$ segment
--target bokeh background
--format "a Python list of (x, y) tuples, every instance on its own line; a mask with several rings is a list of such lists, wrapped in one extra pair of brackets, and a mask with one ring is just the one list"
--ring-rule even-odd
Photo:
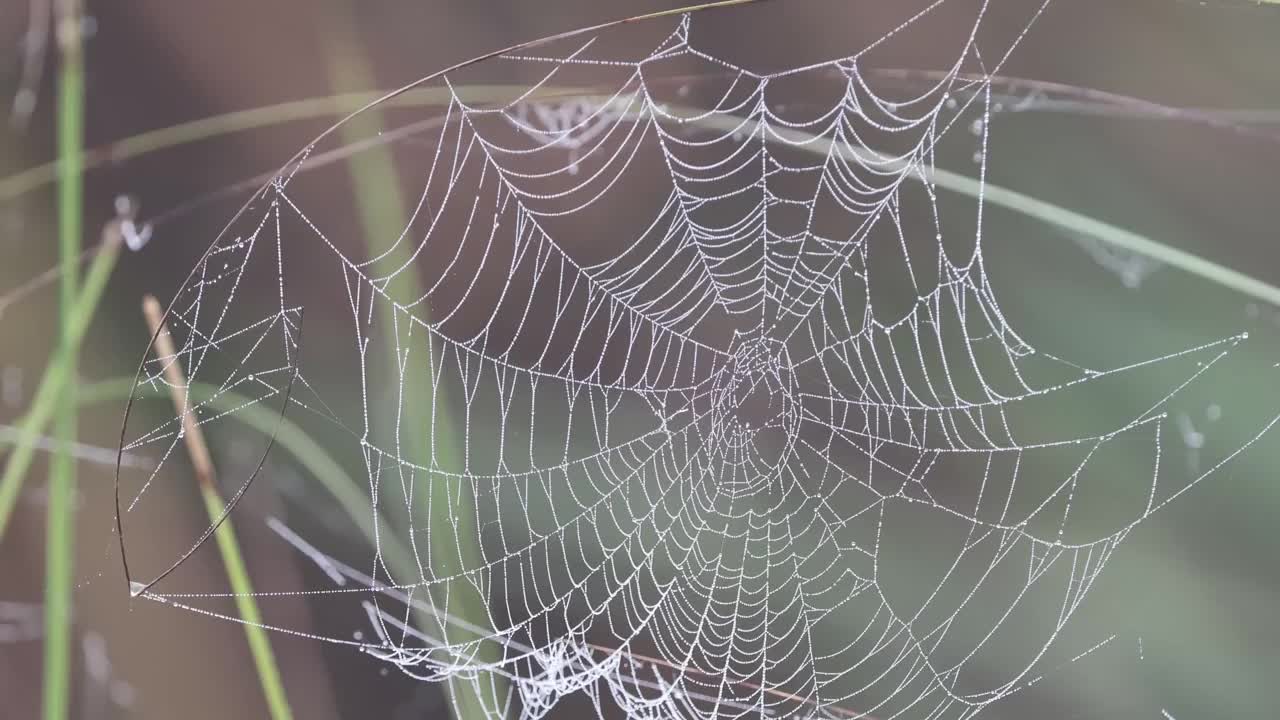
[[(1004, 74), (1115, 93), (1198, 112), (1102, 111), (1087, 97), (1056, 104), (1016, 85), (992, 124), (991, 181), (1135, 231), (1280, 286), (1276, 201), (1280, 180), (1280, 54), (1280, 10), (1245, 2), (1055, 0), (1007, 66)], [(1115, 634), (1108, 647), (1054, 674), (1054, 681), (985, 712), (991, 718), (1080, 717), (1275, 718), (1275, 680), (1280, 677), (1280, 542), (1276, 535), (1280, 438), (1271, 434), (1132, 534), (1071, 626), (1066, 639), (1083, 649)], [(98, 149), (138, 133), (213, 115), (334, 93), (334, 71), (358, 52), (371, 70), (366, 89), (390, 88), (491, 48), (674, 4), (657, 2), (304, 0), (185, 2), (89, 2), (87, 145)], [(992, 212), (984, 239), (989, 272), (1013, 325), (1040, 349), (1091, 367), (1120, 364), (1247, 331), (1251, 339), (1172, 405), (1163, 461), (1189, 476), (1248, 439), (1280, 408), (1280, 309), (1184, 272), (1005, 213)], [(266, 710), (241, 631), (225, 623), (128, 599), (110, 544), (110, 463), (87, 459), (79, 466), (75, 718), (264, 717)], [(277, 167), (326, 125), (329, 119), (289, 123), (202, 141), (93, 170), (87, 175), (86, 248), (114, 215), (117, 196), (132, 196), (148, 218)], [(56, 286), (15, 293), (57, 263), (52, 187), (0, 201), (0, 424), (10, 425), (26, 408), (56, 339)], [(144, 292), (168, 300), (243, 196), (234, 193), (165, 224), (143, 250), (123, 256), (87, 338), (80, 371), (87, 381), (132, 374), (149, 339), (137, 308)], [(282, 635), (273, 639), (295, 711), (305, 718), (445, 718), (441, 692), (348, 651)], [(0, 546), (0, 719), (38, 717), (45, 466), (44, 456), (32, 468), (14, 520)], [(697, 28), (708, 41), (763, 64), (846, 54), (859, 30), (893, 15), (892, 3), (783, 1), (702, 17)], [(271, 468), (292, 491), (256, 497), (238, 526), (253, 576), (303, 583), (307, 568), (259, 522), (267, 514), (322, 515), (325, 508), (306, 504), (308, 478), (284, 461)], [(49, 55), (27, 126), (0, 129), (0, 178), (53, 158), (54, 57)], [(32, 3), (0, 0), (0, 108), (20, 91)], [(109, 404), (84, 411), (79, 439), (114, 454), (122, 408)], [(187, 538), (202, 518), (177, 498), (173, 535), (152, 538), (159, 545)], [(923, 34), (903, 42), (902, 66), (936, 70), (918, 62), (939, 39)], [(1026, 18), (1025, 8), (1007, 13), (993, 4), (990, 32), (1014, 32)], [(294, 626), (336, 622), (299, 601), (287, 609)], [(1115, 407), (1070, 406), (1081, 422), (1115, 416)], [(946, 169), (973, 173), (963, 151), (954, 152)], [(215, 438), (214, 456), (234, 455), (233, 441)], [(205, 553), (200, 572), (221, 573), (216, 555)], [(353, 202), (335, 189), (335, 208)]]

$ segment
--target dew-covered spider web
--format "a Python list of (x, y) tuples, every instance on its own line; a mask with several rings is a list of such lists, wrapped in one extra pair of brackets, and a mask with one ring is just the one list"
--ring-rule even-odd
[[(1098, 370), (1039, 351), (1006, 318), (988, 270), (982, 191), (992, 153), (989, 79), (1023, 41), (1044, 6), (1004, 7), (998, 27), (986, 24), (993, 3), (893, 3), (894, 20), (851, 30), (843, 58), (779, 62), (796, 40), (776, 37), (768, 70), (716, 49), (713, 16), (700, 14), (561, 38), (428, 79), (381, 105), (387, 142), (365, 112), (306, 147), (221, 233), (174, 297), (166, 320), (176, 351), (144, 360), (123, 439), (123, 450), (157, 460), (155, 470), (121, 470), (120, 511), (130, 576), (140, 597), (234, 620), (226, 581), (191, 571), (187, 558), (208, 552), (210, 527), (179, 548), (149, 542), (129, 527), (176, 513), (162, 488), (190, 486), (183, 415), (165, 403), (175, 389), (213, 444), (233, 439), (218, 468), (234, 517), (268, 516), (280, 540), (315, 568), (308, 590), (256, 581), (266, 626), (359, 648), (423, 679), (450, 681), (455, 701), (470, 692), (492, 716), (539, 718), (561, 702), (639, 717), (969, 718), (1084, 655), (1103, 638), (1071, 636), (1069, 621), (1133, 528), (1238, 452), (1204, 460), (1204, 474), (1170, 482), (1160, 464), (1166, 404), (1244, 338), (1231, 336)], [(945, 70), (931, 86), (886, 95), (866, 73), (911, 37)], [(279, 521), (272, 486), (283, 462), (298, 467), (322, 519)], [(939, 189), (934, 165), (949, 152), (969, 163), (977, 194)], [(1070, 410), (1120, 395), (1128, 409), (1104, 424)], [(273, 613), (273, 602), (305, 597), (319, 619), (307, 622)], [(370, 180), (387, 148), (404, 201)], [(346, 147), (366, 199), (353, 201), (347, 164), (328, 161)]]

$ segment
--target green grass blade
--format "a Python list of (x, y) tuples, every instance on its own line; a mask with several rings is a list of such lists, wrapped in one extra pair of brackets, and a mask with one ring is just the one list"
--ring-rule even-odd
[[(275, 445), (294, 457), (309, 476), (317, 480), (349, 515), (372, 545), (376, 543), (382, 557), (398, 573), (417, 572), (417, 566), (411, 554), (388, 528), (375, 526), (368, 509), (369, 501), (362, 489), (327, 451), (298, 426), (277, 412), (246, 397), (210, 385), (196, 383), (189, 386), (191, 403), (203, 403), (220, 412), (232, 413), (236, 420), (267, 438), (274, 438)], [(238, 615), (243, 622), (252, 657), (273, 720), (288, 720), (292, 715), (253, 589), (230, 518), (225, 518), (214, 535), (235, 597)], [(122, 378), (86, 385), (77, 397), (82, 407), (109, 402), (124, 402), (135, 388), (132, 379)], [(211, 523), (217, 523), (225, 509), (225, 503), (212, 485), (202, 486), (202, 497)]]
[[(231, 413), (235, 420), (266, 438), (275, 437), (274, 444), (294, 458), (308, 477), (315, 479), (349, 516), (365, 538), (372, 544), (376, 540), (384, 558), (398, 573), (416, 572), (416, 565), (410, 552), (382, 522), (376, 524), (369, 509), (370, 501), (363, 487), (349, 476), (333, 456), (299, 426), (273, 409), (262, 405), (251, 398), (199, 382), (189, 384), (192, 403), (207, 403), (210, 408), (223, 413)], [(83, 386), (77, 396), (81, 408), (108, 403), (122, 403), (128, 399), (134, 387), (133, 378), (120, 378), (90, 383)], [(43, 424), (32, 423), (38, 434), (43, 434), (50, 420), (47, 415)], [(15, 442), (11, 439), (0, 438), (0, 449)]]
[(63, 360), (57, 369), (62, 378), (61, 392), (57, 393), (56, 437), (58, 445), (51, 462), (46, 530), (43, 679), (42, 713), (45, 720), (65, 720), (69, 714), (71, 669), (70, 656), (75, 543), (75, 483), (76, 461), (69, 448), (76, 438), (77, 404), (74, 385), (80, 337), (75, 333), (83, 202), (84, 71), (80, 31), (81, 11), (77, 0), (67, 0), (57, 20), (61, 68), (58, 82), (57, 139), (60, 167), (57, 204), (61, 286), (59, 296), (60, 352)]
[[(230, 518), (224, 518), (214, 534), (231, 586), (239, 616), (242, 620), (257, 674), (266, 699), (270, 715), (273, 720), (290, 720), (293, 716), (259, 608), (253, 594), (253, 586), (241, 554), (239, 544)], [(214, 485), (205, 485), (200, 489), (211, 522), (216, 523), (222, 518), (226, 505)]]
[(1280, 307), (1280, 288), (1206, 258), (1103, 221), (989, 182), (983, 187), (976, 179), (941, 169), (934, 169), (929, 173), (937, 186), (975, 197), (981, 196), (986, 203), (1006, 209), (1080, 235), (1091, 237), (1118, 248), (1147, 257), (1242, 294)]
[[(286, 124), (290, 122), (346, 114), (375, 98), (373, 93), (361, 93), (354, 95), (339, 95), (306, 99), (221, 114), (137, 134), (91, 150), (85, 159), (87, 168), (92, 169), (113, 163), (123, 162), (158, 151), (254, 129)], [(13, 174), (0, 180), (0, 201), (13, 200), (56, 181), (61, 161), (54, 161)]]
[[(239, 422), (266, 438), (274, 437), (274, 443), (297, 461), (307, 476), (317, 481), (346, 513), (368, 541), (376, 544), (382, 556), (393, 569), (400, 573), (417, 572), (417, 566), (410, 551), (380, 518), (376, 519), (370, 508), (370, 500), (363, 486), (351, 477), (323, 446), (296, 424), (273, 409), (254, 402), (251, 398), (200, 383), (192, 383), (190, 387), (193, 402), (208, 402), (210, 407), (220, 412), (229, 413)], [(121, 380), (105, 383), (95, 383), (84, 391), (92, 399), (127, 400), (133, 381)]]
[[(1187, 251), (1023, 193), (952, 171), (920, 165), (908, 170), (910, 178), (935, 184), (938, 188), (970, 197), (1040, 221), (1073, 234), (1088, 236), (1113, 246), (1145, 256), (1261, 301), (1280, 306), (1280, 288)], [(844, 158), (902, 170), (907, 170), (906, 164), (868, 148), (835, 143), (831, 140), (793, 129), (770, 127), (769, 133), (794, 144), (791, 148), (822, 156), (833, 153)], [(758, 132), (757, 121), (729, 116), (711, 116), (694, 120), (690, 124), (721, 130), (738, 130), (747, 134)], [(679, 112), (689, 117), (698, 117), (703, 111), (686, 108)]]
[[(128, 161), (153, 153), (244, 132), (328, 117), (343, 117), (383, 95), (379, 92), (354, 92), (292, 101), (216, 115), (139, 133), (89, 150), (84, 158), (85, 168), (91, 170)], [(60, 162), (53, 161), (0, 178), (0, 202), (11, 201), (56, 182)], [(451, 97), (447, 88), (420, 88), (386, 102), (387, 107), (424, 107), (446, 104)], [(524, 86), (478, 85), (459, 89), (469, 101), (481, 104), (512, 98), (528, 89)]]
[[(44, 434), (59, 405), (59, 399), (75, 369), (69, 372), (65, 367), (73, 354), (60, 346), (41, 377), (29, 411), (18, 424), (19, 435), (12, 453), (6, 458), (0, 480), (0, 540), (4, 536), (23, 483), (35, 452), (37, 439)], [(70, 337), (78, 347), (91, 322), (99, 302), (118, 259), (123, 243), (116, 226), (112, 224), (104, 234), (102, 250), (94, 256), (72, 314)]]
[[(191, 383), (188, 388), (191, 404), (207, 406), (220, 413), (229, 413), (236, 421), (265, 438), (274, 438), (274, 445), (294, 458), (308, 476), (316, 480), (348, 515), (371, 544), (376, 544), (382, 557), (394, 572), (404, 575), (418, 572), (417, 564), (411, 552), (380, 519), (375, 522), (369, 508), (370, 501), (362, 486), (348, 474), (331, 454), (300, 427), (276, 410), (250, 398), (209, 384)], [(261, 627), (261, 616), (252, 596), (253, 590), (237, 546), (227, 548), (235, 542), (228, 518), (215, 534), (235, 595), (240, 618), (245, 621), (256, 663), (270, 668), (274, 663), (264, 651), (255, 648), (267, 647), (266, 630)], [(119, 378), (86, 384), (77, 396), (81, 408), (109, 403), (122, 404), (134, 391), (133, 378)], [(220, 497), (204, 492), (202, 496), (212, 522), (221, 517), (226, 505)], [(278, 676), (270, 670), (265, 673), (259, 670), (270, 704), (274, 694), (283, 699), (283, 690), (271, 691), (266, 686), (280, 687)], [(0, 438), (0, 449), (9, 442)], [(44, 424), (36, 428), (43, 432)]]
[[(1280, 288), (1187, 251), (1063, 207), (989, 182), (985, 184), (986, 201), (1074, 233), (1086, 234), (1102, 242), (1132, 251), (1264, 302), (1280, 305)], [(87, 158), (89, 168), (139, 157), (157, 151), (245, 131), (299, 121), (346, 114), (378, 97), (380, 93), (359, 92), (331, 95), (230, 113), (134, 135), (93, 151)], [(12, 200), (56, 180), (59, 165), (56, 161), (0, 179), (0, 201)], [(522, 87), (502, 85), (472, 85), (453, 88), (461, 97), (478, 104), (512, 98)], [(977, 198), (979, 180), (962, 174), (935, 168), (929, 174), (940, 188)], [(387, 101), (388, 107), (440, 105), (449, 99), (446, 88), (421, 88)], [(590, 88), (548, 87), (541, 96), (590, 94)], [(3, 529), (3, 499), (0, 495), (0, 533)], [(699, 121), (709, 127), (720, 126), (710, 118)], [(813, 146), (815, 152), (825, 152), (825, 147)]]
[[(385, 290), (391, 301), (410, 303), (425, 295), (405, 243), (396, 243), (409, 216), (389, 147), (380, 143), (348, 159), (357, 209), (370, 257), (380, 257), (374, 272), (392, 278)], [(483, 564), (480, 533), (475, 521), (475, 500), (468, 485), (437, 474), (428, 478), (429, 493), (414, 493), (414, 509), (427, 517), (430, 570), (435, 577), (457, 576)], [(401, 401), (404, 413), (402, 424), (411, 432), (400, 440), (410, 457), (431, 458), (442, 470), (459, 470), (462, 466), (456, 420), (451, 417), (448, 393), (442, 387), (431, 393), (423, 390), (437, 385), (434, 377), (423, 383), (406, 384)], [(324, 32), (332, 87), (340, 93), (376, 86), (372, 71), (346, 16), (350, 11), (343, 0), (332, 0)], [(454, 580), (433, 588), (434, 604), (444, 618), (461, 618), (463, 625), (451, 625), (447, 620), (419, 611), (419, 620), (436, 626), (446, 644), (461, 644), (484, 640), (464, 625), (486, 628), (490, 625), (487, 600), (469, 580)], [(455, 720), (480, 720), (502, 711), (508, 695), (506, 679), (494, 673), (481, 673), (471, 680), (449, 680), (448, 692)], [(375, 107), (348, 119), (339, 129), (344, 144), (354, 144), (379, 135), (384, 126), (380, 108)], [(377, 308), (384, 332), (387, 359), (393, 362), (401, 354), (396, 333), (386, 331), (397, 326), (395, 304), (385, 300)], [(472, 662), (489, 664), (501, 661), (501, 648), (493, 642), (482, 642)], [(428, 374), (436, 366), (431, 358), (438, 350), (427, 336)], [(388, 367), (389, 377), (399, 377), (399, 367)], [(422, 570), (415, 567), (413, 578), (424, 577)]]

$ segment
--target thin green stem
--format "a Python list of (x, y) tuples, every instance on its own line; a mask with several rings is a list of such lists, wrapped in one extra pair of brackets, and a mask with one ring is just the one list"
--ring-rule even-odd
[[(392, 302), (379, 303), (378, 310), (389, 377), (400, 377), (401, 398), (381, 398), (401, 404), (401, 426), (410, 430), (398, 440), (409, 457), (426, 459), (441, 470), (458, 470), (462, 467), (461, 448), (444, 379), (434, 377), (436, 347), (427, 333), (417, 340), (425, 345), (427, 378), (404, 379), (398, 361), (411, 338), (401, 336), (401, 327), (412, 328), (406, 317), (397, 317), (401, 303), (410, 304), (424, 295), (411, 254), (413, 245), (400, 240), (409, 216), (389, 147), (381, 143), (352, 156), (348, 162), (356, 205), (369, 255), (376, 258), (375, 272), (391, 279), (384, 291)], [(476, 524), (475, 500), (468, 485), (441, 474), (430, 474), (425, 478), (413, 478), (427, 491), (414, 493), (405, 522), (413, 542), (414, 514), (426, 516), (429, 573), (436, 577), (464, 577), (468, 570), (483, 565), (480, 531)], [(501, 661), (501, 648), (465, 626), (487, 628), (490, 624), (487, 600), (472, 582), (464, 579), (431, 586), (436, 613), (419, 612), (420, 620), (438, 627), (441, 639), (448, 645), (481, 644), (471, 661), (485, 666)], [(374, 76), (346, 14), (350, 11), (343, 0), (331, 0), (325, 32), (331, 84), (339, 93), (376, 86)], [(506, 680), (495, 673), (478, 673), (473, 679), (450, 679), (448, 686), (452, 712), (457, 720), (479, 720), (502, 712), (509, 694)], [(373, 107), (351, 117), (339, 127), (343, 144), (356, 144), (380, 134), (384, 126), (380, 107)], [(427, 579), (423, 569), (414, 567), (410, 580)], [(462, 624), (451, 624), (447, 618), (461, 619)]]
[[(90, 150), (85, 160), (86, 167), (92, 169), (109, 164), (122, 162), (155, 152), (245, 131), (323, 117), (345, 114), (375, 98), (373, 93), (358, 93), (353, 95), (338, 95), (294, 101), (217, 115), (137, 134)], [(54, 182), (59, 177), (60, 160), (33, 167), (0, 179), (0, 201), (12, 200)]]
[[(266, 438), (274, 438), (274, 444), (294, 458), (308, 477), (315, 479), (334, 499), (336, 506), (344, 509), (365, 538), (378, 545), (380, 553), (395, 571), (404, 574), (417, 573), (417, 566), (410, 552), (381, 520), (368, 511), (369, 499), (361, 485), (351, 478), (333, 456), (299, 426), (277, 412), (248, 397), (208, 384), (193, 382), (187, 387), (193, 404), (207, 403), (210, 408), (221, 413), (231, 413), (238, 422)], [(132, 378), (119, 378), (85, 384), (77, 395), (81, 409), (109, 402), (123, 402), (129, 398), (135, 386)], [(32, 422), (33, 411), (19, 424), (35, 426), (37, 435), (43, 434), (51, 418), (46, 415), (42, 423)], [(0, 438), (0, 448), (22, 442), (11, 438)]]
[[(317, 481), (333, 498), (337, 507), (342, 508), (369, 542), (377, 545), (378, 551), (395, 572), (404, 574), (417, 572), (417, 566), (410, 551), (370, 508), (370, 500), (362, 486), (349, 475), (329, 452), (294, 422), (248, 397), (239, 395), (212, 385), (192, 383), (189, 388), (194, 402), (207, 402), (212, 409), (222, 413), (232, 413), (236, 420), (266, 438), (274, 438), (274, 443), (298, 461), (307, 476)], [(114, 384), (98, 383), (87, 387), (85, 392), (95, 398), (106, 397), (123, 400), (127, 398), (133, 386), (132, 381), (120, 381)]]
[[(352, 92), (298, 100), (221, 114), (140, 133), (89, 150), (83, 158), (84, 168), (90, 170), (131, 160), (153, 153), (253, 130), (328, 117), (343, 117), (384, 95), (380, 92)], [(55, 182), (58, 178), (60, 162), (56, 160), (0, 178), (0, 202), (13, 200)], [(528, 91), (526, 86), (504, 85), (478, 85), (455, 88), (469, 102), (482, 104), (510, 99)], [(387, 101), (386, 107), (425, 107), (447, 104), (452, 97), (448, 88), (430, 87), (417, 89)]]
[[(986, 201), (1075, 233), (1086, 234), (1102, 242), (1135, 252), (1261, 301), (1280, 306), (1280, 288), (1190, 252), (1051, 203), (988, 182), (984, 184)], [(382, 95), (378, 93), (356, 92), (302, 100), (229, 113), (139, 134), (96, 149), (88, 155), (86, 167), (93, 168), (194, 142), (207, 140), (249, 130), (349, 113)], [(57, 177), (59, 162), (52, 162), (0, 179), (0, 201), (10, 200), (48, 184)], [(491, 85), (466, 85), (453, 88), (458, 96), (477, 104), (507, 100), (520, 94), (523, 86)], [(415, 107), (440, 105), (449, 99), (448, 88), (420, 88), (386, 100), (386, 107)], [(977, 198), (982, 186), (976, 178), (936, 168), (929, 174), (942, 189)], [(538, 97), (552, 97), (592, 92), (588, 88), (546, 87)], [(710, 126), (711, 117), (691, 123)], [(725, 122), (743, 123), (741, 118), (724, 118)], [(804, 132), (794, 131), (799, 137), (809, 137)], [(804, 147), (825, 148), (807, 143)]]
[[(34, 457), (37, 439), (44, 434), (58, 407), (63, 388), (67, 386), (73, 373), (66, 370), (67, 360), (75, 354), (60, 345), (40, 380), (29, 411), (18, 424), (19, 432), (14, 451), (6, 459), (0, 479), (0, 539), (4, 536), (28, 469)], [(73, 310), (70, 327), (70, 337), (78, 348), (94, 316), (96, 309), (117, 261), (123, 244), (117, 224), (113, 223), (104, 231), (102, 248), (91, 264)]]
[[(789, 147), (821, 156), (829, 153), (849, 159), (908, 172), (908, 177), (1032, 218), (1075, 234), (1094, 238), (1107, 244), (1148, 257), (1224, 287), (1280, 307), (1280, 288), (1192, 253), (1092, 217), (993, 183), (948, 170), (919, 165), (909, 169), (904, 162), (868, 148), (837, 142), (798, 130), (770, 126), (768, 134), (789, 143)], [(704, 111), (686, 108), (680, 113), (699, 118), (689, 123), (719, 130), (736, 130), (749, 134), (756, 131), (758, 121), (730, 116), (699, 117)]]
[[(215, 539), (230, 582), (239, 616), (243, 622), (248, 643), (258, 677), (266, 699), (270, 715), (273, 720), (290, 720), (293, 716), (263, 620), (253, 593), (253, 587), (247, 568), (244, 564), (236, 534), (230, 518), (224, 518), (215, 533)], [(225, 510), (225, 502), (214, 485), (203, 485), (200, 490), (211, 522), (218, 522)]]
[(58, 108), (57, 139), (61, 170), (58, 183), (58, 228), (61, 265), (60, 312), (59, 316), (62, 388), (58, 398), (55, 432), (58, 446), (51, 463), (46, 534), (44, 632), (43, 714), (44, 720), (66, 720), (70, 704), (70, 650), (75, 538), (75, 460), (69, 448), (76, 438), (77, 403), (74, 388), (79, 339), (75, 332), (75, 315), (77, 307), (83, 199), (82, 170), (84, 111), (83, 59), (80, 29), (81, 9), (78, 0), (65, 0), (60, 7), (57, 28), (61, 59)]
[[(199, 422), (190, 404), (190, 398), (186, 390), (188, 383), (180, 363), (174, 360), (165, 363), (163, 370), (171, 399), (181, 423), (181, 435), (191, 460), (196, 480), (207, 509), (217, 545), (231, 584), (250, 650), (272, 720), (292, 720), (292, 714), (272, 649), (253, 592), (253, 586), (241, 554), (238, 540), (229, 517), (226, 503), (218, 491), (214, 465)], [(153, 296), (146, 295), (143, 302), (143, 313), (154, 340), (154, 349), (157, 357), (167, 359), (176, 358), (172, 337), (163, 323), (164, 310)]]

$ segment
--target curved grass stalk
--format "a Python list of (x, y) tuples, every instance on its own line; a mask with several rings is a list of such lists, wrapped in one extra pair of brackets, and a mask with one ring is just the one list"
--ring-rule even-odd
[[(927, 176), (942, 189), (975, 198), (982, 196), (987, 202), (1073, 233), (1090, 236), (1105, 243), (1152, 259), (1258, 300), (1280, 307), (1280, 288), (1250, 275), (1150, 237), (987, 181), (984, 185), (971, 176), (943, 169), (932, 169)], [(85, 169), (93, 169), (109, 162), (119, 162), (162, 150), (255, 129), (343, 114), (368, 104), (379, 93), (344, 93), (229, 113), (136, 135), (93, 150), (86, 155)], [(57, 161), (0, 179), (0, 201), (12, 200), (48, 184), (57, 177)], [(522, 86), (494, 85), (468, 85), (453, 88), (459, 95), (474, 103), (499, 102), (519, 94)], [(444, 88), (419, 88), (388, 100), (388, 107), (419, 107), (441, 105), (449, 98)], [(580, 95), (589, 88), (548, 87), (542, 97)], [(0, 535), (4, 529), (3, 491), (0, 487)], [(791, 131), (797, 140), (809, 137), (806, 133)]]
[[(1198, 255), (1098, 219), (999, 185), (953, 171), (917, 165), (908, 171), (909, 177), (934, 184), (939, 188), (976, 199), (1078, 235), (1091, 237), (1118, 248), (1141, 255), (1272, 305), (1280, 306), (1280, 287), (1271, 284)], [(795, 145), (794, 149), (823, 156), (831, 152), (846, 158), (906, 170), (906, 164), (871, 149), (837, 144), (831, 140), (800, 131), (770, 126), (769, 133)], [(723, 130), (739, 129), (748, 133), (758, 130), (757, 121), (733, 117), (709, 117), (692, 123)], [(699, 111), (688, 110), (692, 116)]]
[[(84, 157), (84, 169), (91, 170), (130, 160), (156, 152), (243, 132), (301, 121), (347, 114), (377, 98), (380, 93), (356, 92), (293, 101), (217, 115), (141, 133), (89, 150)], [(0, 179), (0, 202), (13, 200), (53, 183), (58, 177), (59, 161), (52, 161)], [(399, 102), (404, 105), (425, 106), (444, 102), (444, 92), (434, 92), (441, 89), (427, 89), (422, 92), (401, 98)]]

